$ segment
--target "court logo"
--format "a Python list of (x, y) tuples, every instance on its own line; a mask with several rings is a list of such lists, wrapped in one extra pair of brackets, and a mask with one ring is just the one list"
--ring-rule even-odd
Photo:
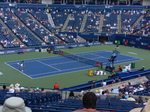
[(5, 54), (5, 52), (0, 52), (0, 54)]
[(141, 45), (148, 46), (148, 43), (145, 43), (141, 42)]
[(133, 41), (130, 41), (130, 44), (137, 44)]

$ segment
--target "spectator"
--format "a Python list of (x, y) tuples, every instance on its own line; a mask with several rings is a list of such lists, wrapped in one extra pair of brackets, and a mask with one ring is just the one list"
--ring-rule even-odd
[(125, 100), (128, 101), (136, 101), (135, 98), (134, 98), (130, 95), (128, 96), (130, 97)]
[(118, 70), (121, 71), (123, 70), (123, 66), (122, 68), (119, 64)]
[(142, 68), (138, 70), (140, 71), (144, 71), (145, 67), (146, 66), (142, 66)]
[(69, 98), (74, 98), (74, 92), (72, 91), (70, 91), (69, 96)]
[(14, 85), (12, 83), (9, 87), (9, 89), (7, 93), (14, 93), (15, 92)]
[(125, 92), (125, 97), (126, 99), (129, 98), (128, 92)]
[(102, 82), (102, 86), (106, 86), (107, 84), (107, 83), (104, 79)]
[(125, 101), (126, 99), (125, 100), (125, 95), (122, 95), (122, 98), (119, 99)]
[(100, 95), (100, 99), (105, 99), (106, 101), (107, 97), (107, 94), (106, 96), (105, 91), (102, 91), (102, 95)]
[(145, 100), (145, 102), (143, 102), (143, 105), (146, 105), (149, 99), (149, 98), (146, 97)]
[(120, 93), (119, 91), (118, 98), (122, 98), (123, 95), (121, 91)]
[(54, 89), (57, 90), (59, 89), (59, 84), (57, 83), (54, 84)]
[(138, 104), (143, 104), (143, 99), (140, 95), (139, 97), (137, 105)]
[(144, 108), (135, 108), (130, 111), (131, 112), (150, 112), (150, 99), (145, 106)]
[(91, 85), (91, 89), (96, 87), (95, 81), (93, 80)]
[(16, 94), (18, 92), (20, 92), (20, 86), (19, 88), (20, 84), (18, 83), (16, 83), (15, 86), (15, 90)]
[(7, 92), (8, 91), (5, 84), (4, 86), (3, 84), (2, 89), (3, 87), (2, 92)]
[(41, 88), (41, 93), (46, 93), (46, 92), (44, 88)]
[(7, 99), (6, 99), (3, 105), (4, 106), (0, 106), (0, 112), (32, 112), (30, 108), (25, 106), (24, 100), (22, 98), (18, 97), (11, 97)]
[(84, 108), (80, 110), (72, 111), (75, 112), (99, 112), (95, 109), (95, 107), (96, 109), (97, 99), (96, 95), (92, 92), (86, 92), (83, 97), (82, 99), (82, 103)]
[(20, 92), (27, 92), (24, 87), (20, 87)]
[(34, 91), (36, 93), (40, 93), (40, 88), (37, 87)]

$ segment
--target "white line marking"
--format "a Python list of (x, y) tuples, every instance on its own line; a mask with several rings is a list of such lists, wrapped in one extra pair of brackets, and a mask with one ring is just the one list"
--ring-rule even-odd
[(2, 71), (1, 73), (0, 71), (0, 75), (3, 75)]
[(137, 53), (131, 52), (127, 52), (131, 54), (137, 55)]
[[(64, 71), (72, 70), (81, 68), (90, 67), (90, 65), (88, 66), (77, 67), (75, 68), (62, 70), (62, 75), (64, 72)], [(52, 73), (57, 73), (59, 71), (52, 71), (54, 72), (49, 72), (37, 74), (31, 75), (29, 76), (35, 76), (47, 74)], [(95, 67), (94, 66), (94, 68), (95, 68)], [(69, 72), (70, 72), (71, 71), (69, 71)]]
[(16, 70), (30, 78), (33, 79), (33, 78), (26, 74), (22, 72), (14, 67), (10, 65), (5, 62), (5, 64), (6, 64), (12, 68)]
[(47, 64), (42, 62), (38, 60), (36, 61), (42, 64), (50, 67), (55, 69), (59, 71), (63, 71), (59, 69)]

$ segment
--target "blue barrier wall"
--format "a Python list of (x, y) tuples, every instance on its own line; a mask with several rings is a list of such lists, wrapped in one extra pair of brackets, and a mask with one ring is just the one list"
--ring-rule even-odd
[(7, 54), (21, 53), (30, 52), (34, 52), (35, 50), (35, 48), (21, 48), (19, 49), (14, 49), (4, 50), (0, 50), (0, 55)]
[(0, 6), (7, 7), (9, 6), (14, 7), (42, 7), (40, 8), (44, 7), (42, 8), (47, 7), (53, 7), (68, 8), (95, 8), (106, 9), (104, 8), (109, 9), (146, 9), (147, 8), (148, 10), (149, 7), (137, 5), (132, 6), (122, 5), (80, 5), (82, 4), (76, 5), (67, 5), (69, 4), (65, 5), (64, 4), (62, 5), (54, 4), (50, 5), (42, 4), (33, 4), (19, 3), (14, 4), (16, 3), (2, 3), (1, 1)]
[(49, 47), (55, 49), (71, 48), (79, 47), (92, 46), (96, 45), (100, 45), (100, 43), (98, 42), (93, 42), (91, 43), (79, 43), (64, 45), (66, 44), (60, 45), (56, 45), (48, 46), (44, 46), (40, 47), (39, 45), (39, 47), (31, 48), (26, 48), (14, 49), (0, 50), (0, 55), (9, 54), (21, 53), (30, 52), (35, 52), (36, 49), (41, 49), (39, 48), (46, 49)]
[(123, 45), (126, 40), (128, 40), (128, 46), (139, 48), (146, 49), (148, 49), (148, 45), (150, 45), (150, 38), (149, 37), (145, 37), (139, 36), (131, 35), (117, 34), (119, 35), (115, 35), (115, 39), (118, 40), (120, 40), (120, 43)]

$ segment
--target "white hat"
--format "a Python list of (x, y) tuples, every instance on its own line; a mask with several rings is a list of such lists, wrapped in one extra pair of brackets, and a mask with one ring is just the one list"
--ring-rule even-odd
[(20, 87), (20, 89), (26, 89), (24, 87)]
[(144, 108), (136, 108), (131, 110), (130, 112), (150, 112), (150, 100), (148, 100), (148, 101)]
[(16, 82), (15, 87), (19, 87), (20, 85), (21, 84), (17, 83)]
[(9, 88), (14, 88), (14, 85), (12, 84), (10, 84)]
[(22, 98), (18, 97), (11, 97), (7, 99), (6, 99), (3, 105), (4, 106), (0, 106), (0, 112), (32, 112), (30, 108), (25, 106), (24, 101)]

